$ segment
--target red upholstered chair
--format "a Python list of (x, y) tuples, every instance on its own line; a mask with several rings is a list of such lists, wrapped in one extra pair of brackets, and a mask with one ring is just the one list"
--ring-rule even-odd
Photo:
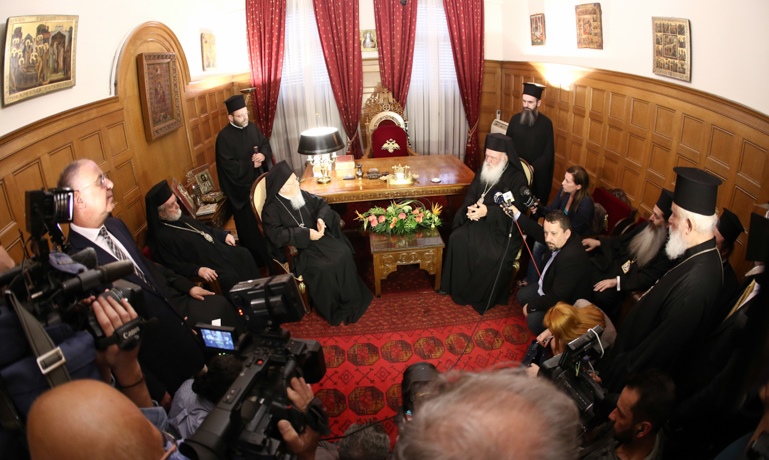
[(404, 128), (390, 123), (389, 125), (381, 124), (373, 131), (372, 136), (371, 144), (365, 156), (371, 158), (396, 157), (409, 155), (408, 139)]
[(606, 234), (612, 234), (617, 225), (622, 229), (631, 224), (636, 220), (637, 210), (623, 201), (607, 190), (601, 187), (596, 187), (591, 195), (594, 203), (602, 205), (606, 211), (607, 224), (605, 230)]
[(362, 111), (361, 126), (364, 136), (365, 149), (364, 158), (375, 158), (414, 155), (416, 154), (411, 150), (407, 125), (402, 107), (393, 97), (390, 91), (378, 84), (373, 93), (367, 100)]

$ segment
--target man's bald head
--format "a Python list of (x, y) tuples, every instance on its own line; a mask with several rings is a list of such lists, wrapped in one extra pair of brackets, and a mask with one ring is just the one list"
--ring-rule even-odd
[(117, 459), (161, 458), (164, 452), (164, 437), (145, 417), (136, 405), (120, 392), (105, 383), (94, 380), (75, 380), (47, 391), (37, 399), (30, 410), (27, 425), (27, 436), (32, 459), (49, 459), (66, 460), (104, 458)]
[(99, 166), (91, 160), (84, 159), (74, 161), (67, 166), (61, 174), (57, 186), (71, 188), (75, 192), (73, 223), (86, 228), (96, 228), (101, 227), (115, 206), (113, 194), (113, 183), (103, 172)]

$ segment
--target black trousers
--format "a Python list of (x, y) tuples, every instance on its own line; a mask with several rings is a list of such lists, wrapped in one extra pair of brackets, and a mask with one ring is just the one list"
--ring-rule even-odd
[(260, 231), (256, 219), (250, 206), (244, 206), (240, 209), (232, 209), (240, 245), (248, 249), (259, 267), (268, 267), (272, 274), (272, 264), (269, 254), (266, 240)]

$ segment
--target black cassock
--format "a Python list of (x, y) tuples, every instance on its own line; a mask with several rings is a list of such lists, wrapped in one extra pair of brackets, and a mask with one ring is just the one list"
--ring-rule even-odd
[[(513, 261), (521, 245), (521, 234), (501, 208), (493, 201), (496, 192), (512, 191), (517, 204), (523, 202), (518, 192), (522, 186), (527, 184), (523, 171), (515, 165), (509, 164), (499, 181), (487, 191), (483, 201), (487, 208), (487, 215), (476, 222), (467, 218), (467, 208), (479, 200), (486, 186), (477, 173), (470, 186), (462, 206), (456, 213), (442, 271), (441, 290), (451, 294), (452, 300), (459, 305), (471, 304), (476, 311), (483, 313), (490, 298), (493, 299), (490, 308), (497, 304), (507, 303)], [(512, 236), (507, 237), (513, 224)]]
[[(339, 215), (331, 209), (323, 198), (301, 191), (306, 203), (300, 210), (293, 209), (290, 201), (278, 195), (270, 199), (263, 208), (262, 221), (274, 257), (284, 260), (281, 248), (287, 245), (294, 245), (298, 250), (299, 254), (296, 259), (296, 272), (303, 277), (313, 304), (317, 311), (333, 325), (356, 322), (365, 312), (372, 300), (373, 294), (358, 275), (353, 256), (353, 250), (349, 241), (341, 232)], [(323, 237), (315, 241), (310, 240), (310, 228), (317, 230), (317, 218), (323, 219), (327, 228)]]
[(620, 392), (629, 373), (654, 368), (667, 372), (677, 384), (681, 382), (683, 365), (697, 350), (721, 318), (718, 317), (719, 307), (717, 303), (722, 287), (722, 268), (720, 256), (715, 248), (715, 238), (688, 249), (679, 259), (679, 263), (668, 271), (644, 296), (628, 315), (619, 331), (617, 340), (609, 356), (600, 362), (602, 379), (606, 388), (613, 392)]
[[(218, 280), (224, 294), (228, 295), (230, 289), (236, 284), (241, 281), (259, 278), (260, 274), (252, 255), (246, 248), (231, 246), (225, 243), (227, 232), (221, 229), (214, 229), (188, 216), (182, 215), (178, 221), (172, 222), (159, 221), (154, 237), (155, 241), (151, 245), (152, 256), (159, 262), (185, 277), (198, 276), (198, 271), (202, 266), (214, 269), (218, 275)], [(212, 236), (212, 242), (207, 241), (203, 235), (192, 230), (194, 229)]]
[(540, 199), (540, 203), (549, 203), (549, 196), (551, 192), (554, 170), (554, 134), (552, 122), (549, 118), (540, 113), (532, 127), (520, 125), (521, 112), (511, 117), (506, 134), (513, 139), (515, 150), (519, 157), (525, 160), (534, 167), (534, 175), (532, 189), (535, 196)]

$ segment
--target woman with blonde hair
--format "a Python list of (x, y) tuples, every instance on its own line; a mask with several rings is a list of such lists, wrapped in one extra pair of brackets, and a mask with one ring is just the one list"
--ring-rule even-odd
[[(543, 322), (547, 330), (538, 336), (538, 341), (541, 343), (549, 341), (554, 354), (562, 353), (566, 344), (586, 333), (590, 329), (596, 326), (601, 326), (606, 332), (608, 320), (602, 310), (592, 304), (588, 303), (581, 307), (573, 306), (565, 302), (559, 302), (546, 312)], [(607, 338), (602, 337), (602, 342)]]

